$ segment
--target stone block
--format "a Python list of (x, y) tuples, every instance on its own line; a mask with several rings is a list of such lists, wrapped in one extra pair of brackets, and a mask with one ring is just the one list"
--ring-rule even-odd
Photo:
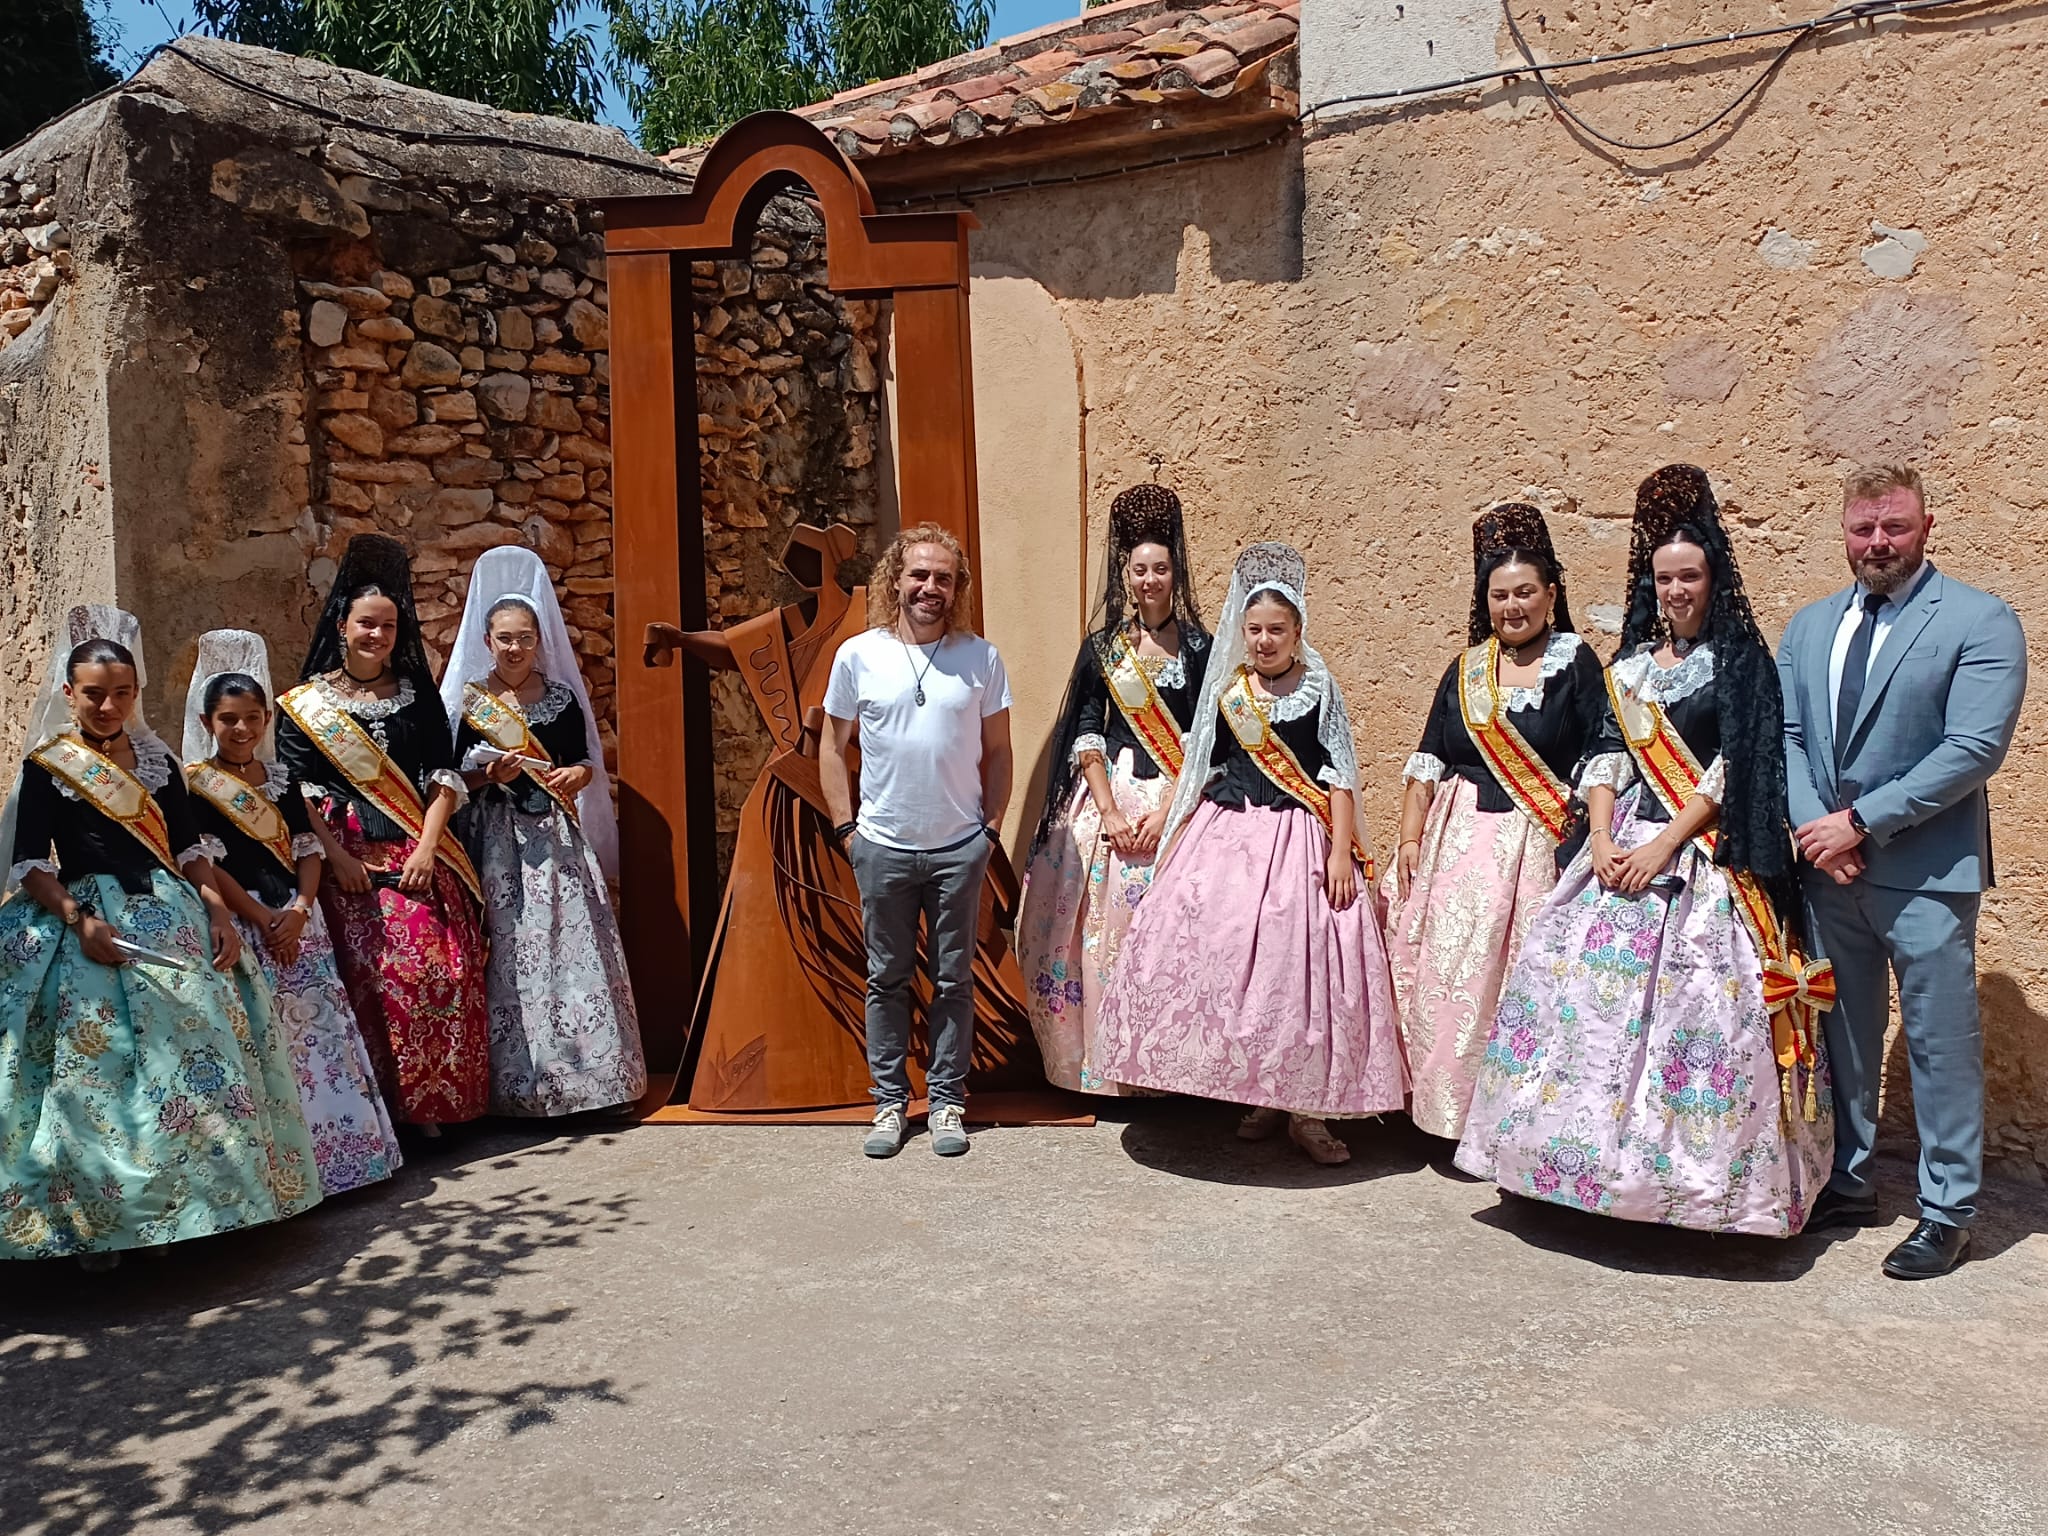
[(412, 427), (391, 436), (386, 443), (388, 453), (431, 457), (449, 452), (463, 445), (463, 439), (453, 426), (431, 423)]
[(495, 459), (471, 457), (463, 454), (453, 454), (433, 460), (432, 477), (444, 485), (469, 488), (491, 486), (506, 476), (506, 466)]
[(371, 496), (356, 483), (338, 478), (330, 480), (327, 489), (327, 499), (329, 503), (345, 510), (366, 513), (373, 511), (375, 504)]
[(371, 231), (364, 207), (345, 196), (336, 179), (319, 167), (287, 151), (266, 146), (252, 146), (212, 164), (209, 188), (213, 196), (294, 233), (323, 234), (338, 231), (361, 240)]
[(382, 270), (372, 274), (370, 284), (392, 299), (409, 299), (415, 294), (415, 287), (411, 279), (401, 272)]
[(340, 412), (325, 418), (324, 425), (329, 435), (355, 452), (371, 458), (381, 458), (386, 451), (384, 433), (376, 421), (366, 415), (349, 412)]
[(578, 298), (571, 302), (564, 314), (564, 321), (579, 345), (588, 350), (600, 350), (608, 347), (608, 315), (586, 299)]
[(493, 493), (489, 488), (445, 487), (433, 493), (426, 509), (435, 515), (443, 527), (451, 528), (480, 522), (489, 516), (495, 503)]
[(450, 300), (429, 295), (416, 298), (411, 307), (412, 324), (416, 330), (427, 335), (452, 340), (460, 341), (464, 333), (464, 317), (460, 306)]
[(479, 407), (475, 394), (467, 390), (424, 396), (424, 403), (430, 420), (437, 422), (458, 423), (472, 423), (478, 421)]
[(417, 398), (408, 391), (384, 386), (369, 391), (367, 413), (383, 427), (395, 430), (410, 426), (420, 417)]
[(575, 549), (573, 536), (568, 529), (551, 521), (544, 516), (536, 514), (528, 517), (521, 526), (527, 542), (549, 565), (566, 565), (575, 559)]
[(307, 313), (304, 335), (307, 342), (317, 347), (333, 347), (342, 343), (349, 312), (341, 305), (329, 300), (317, 300)]
[[(401, 374), (403, 382), (414, 387), (439, 385), (452, 386), (460, 381), (462, 369), (458, 359), (444, 348), (432, 342), (421, 341), (414, 344), (407, 353)], [(419, 305), (415, 302), (415, 315)]]
[(474, 345), (466, 345), (461, 350), (459, 359), (462, 369), (466, 372), (480, 372), (486, 367), (486, 358), (483, 349)]
[(495, 349), (486, 350), (484, 366), (492, 370), (522, 372), (526, 369), (528, 362), (527, 354), (520, 352)]
[(369, 405), (370, 395), (365, 391), (350, 389), (335, 389), (316, 393), (314, 403), (315, 411), (362, 411)]
[(523, 376), (510, 373), (498, 373), (485, 376), (475, 387), (475, 395), (483, 411), (490, 416), (500, 420), (517, 422), (525, 420), (533, 393), (531, 382)]
[(559, 395), (540, 393), (533, 397), (527, 416), (527, 423), (561, 432), (578, 433), (582, 428), (582, 419), (570, 401)]
[(592, 364), (588, 358), (550, 348), (532, 356), (529, 366), (532, 372), (567, 376), (578, 376), (590, 373)]
[(498, 342), (504, 349), (529, 353), (533, 348), (535, 339), (532, 318), (523, 310), (516, 308), (505, 308), (496, 313)]
[(448, 531), (434, 540), (434, 547), (448, 553), (472, 556), (490, 548), (524, 542), (521, 530), (492, 521), (484, 521)]
[(545, 271), (540, 275), (539, 284), (542, 291), (553, 297), (566, 300), (575, 297), (579, 279), (573, 274), (558, 268)]
[(302, 279), (298, 285), (302, 293), (311, 298), (340, 304), (352, 316), (359, 318), (381, 313), (391, 308), (392, 298), (375, 287), (359, 285), (340, 285)]
[(507, 479), (499, 484), (496, 489), (500, 500), (515, 506), (524, 507), (530, 504), (535, 498), (537, 493), (533, 485), (517, 479)]
[(357, 326), (358, 335), (367, 340), (385, 343), (399, 343), (413, 341), (415, 333), (411, 327), (397, 317), (386, 314), (363, 319)]
[(381, 348), (341, 345), (327, 348), (321, 355), (320, 362), (328, 368), (381, 374), (390, 372), (390, 367)]
[(345, 461), (330, 463), (327, 470), (330, 476), (361, 483), (376, 484), (426, 484), (434, 478), (426, 465), (417, 460), (401, 459), (381, 462)]
[(564, 438), (558, 449), (560, 458), (593, 467), (609, 468), (612, 461), (610, 448), (586, 436), (577, 435)]
[(558, 474), (545, 477), (537, 483), (535, 489), (539, 496), (567, 503), (572, 503), (581, 500), (586, 490), (583, 476), (575, 474)]

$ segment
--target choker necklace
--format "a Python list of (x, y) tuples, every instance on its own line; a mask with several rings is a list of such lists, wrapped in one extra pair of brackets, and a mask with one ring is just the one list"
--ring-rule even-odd
[(349, 668), (344, 658), (341, 669), (349, 684), (357, 688), (367, 688), (376, 686), (392, 674), (388, 662), (380, 668), (379, 673), (368, 679), (359, 678)]
[(1167, 616), (1160, 624), (1155, 626), (1146, 622), (1138, 612), (1133, 613), (1131, 621), (1146, 633), (1156, 637), (1175, 624), (1178, 618), (1170, 611)]
[[(516, 700), (519, 689), (524, 684), (514, 684), (504, 678), (494, 666), (488, 674), (487, 681), (494, 681), (513, 694)], [(529, 672), (527, 681), (533, 681), (534, 674)]]
[(82, 739), (95, 750), (104, 754), (106, 749), (123, 738), (126, 733), (125, 724), (109, 735), (102, 737), (96, 735), (81, 724), (77, 728)]
[(217, 749), (213, 759), (224, 769), (236, 773), (239, 777), (239, 771), (247, 768), (255, 763), (256, 759), (252, 751), (251, 757), (238, 762), (228, 758)]
[(1672, 634), (1671, 645), (1675, 658), (1683, 660), (1701, 643), (1699, 636), (1683, 637)]
[(1528, 659), (1523, 653), (1531, 648), (1546, 648), (1550, 637), (1550, 629), (1547, 625), (1542, 633), (1530, 640), (1522, 643), (1502, 642), (1503, 649), (1510, 652), (1513, 663), (1517, 665), (1525, 665)]

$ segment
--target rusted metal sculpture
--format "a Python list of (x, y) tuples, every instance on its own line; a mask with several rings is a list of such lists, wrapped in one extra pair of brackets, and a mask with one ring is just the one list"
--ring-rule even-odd
[[(611, 199), (604, 203), (612, 336), (616, 634), (649, 638), (645, 668), (621, 655), (617, 679), (623, 932), (652, 1064), (679, 1066), (674, 1102), (708, 1112), (767, 1114), (838, 1109), (867, 1103), (861, 1021), (865, 955), (852, 872), (830, 838), (805, 714), (819, 708), (836, 645), (865, 624), (864, 591), (839, 586), (836, 566), (853, 548), (849, 529), (797, 529), (787, 561), (809, 597), (725, 631), (711, 630), (706, 615), (689, 261), (748, 255), (754, 222), (770, 197), (801, 183), (824, 216), (828, 281), (836, 292), (893, 300), (898, 498), (906, 519), (928, 518), (952, 529), (975, 559), (978, 535), (969, 340), (967, 233), (976, 223), (967, 212), (878, 215), (862, 177), (815, 128), (789, 113), (761, 113), (743, 120), (712, 146), (687, 197)], [(722, 903), (715, 885), (707, 666), (735, 666), (745, 677), (777, 746), (743, 813), (739, 846)], [(1041, 1082), (1016, 966), (994, 920), (1002, 902), (984, 898), (974, 1089)], [(660, 665), (677, 648), (690, 658), (682, 668)]]

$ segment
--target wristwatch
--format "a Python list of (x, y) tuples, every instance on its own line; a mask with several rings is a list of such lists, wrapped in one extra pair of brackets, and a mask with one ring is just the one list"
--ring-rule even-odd
[(1852, 828), (1861, 836), (1868, 837), (1871, 831), (1856, 807), (1852, 805), (1848, 810), (1849, 821)]
[(857, 821), (849, 821), (833, 827), (832, 834), (835, 841), (844, 844), (857, 829)]
[(68, 914), (63, 917), (62, 921), (67, 928), (75, 928), (80, 924), (86, 914), (83, 905), (79, 904), (74, 906)]

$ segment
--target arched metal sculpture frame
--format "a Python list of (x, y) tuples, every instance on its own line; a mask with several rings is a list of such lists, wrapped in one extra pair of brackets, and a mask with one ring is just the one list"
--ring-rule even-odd
[(758, 215), (771, 197), (800, 183), (815, 198), (824, 218), (828, 282), (838, 294), (891, 299), (897, 368), (894, 455), (903, 521), (932, 520), (953, 530), (978, 566), (979, 538), (969, 335), (968, 233), (978, 222), (966, 211), (879, 215), (861, 173), (811, 123), (792, 114), (766, 111), (743, 119), (712, 145), (688, 195), (603, 201), (610, 310), (617, 694), (623, 935), (652, 1064), (662, 1069), (677, 1061), (719, 906), (712, 783), (709, 684), (700, 664), (653, 670), (633, 664), (632, 653), (649, 621), (707, 628), (690, 262), (723, 257), (746, 259)]

